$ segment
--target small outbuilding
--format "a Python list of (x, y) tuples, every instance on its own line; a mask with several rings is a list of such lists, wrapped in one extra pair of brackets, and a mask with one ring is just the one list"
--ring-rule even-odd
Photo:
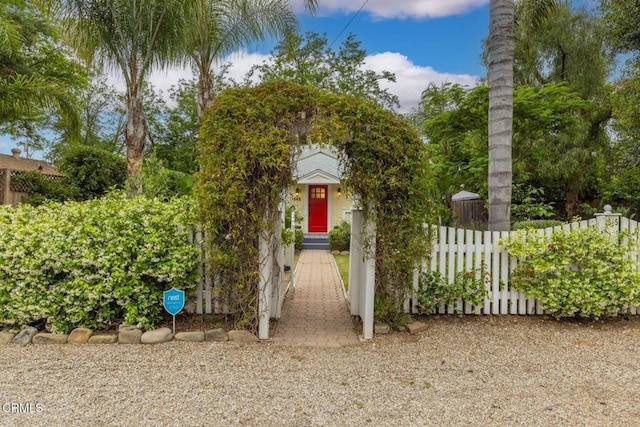
[(487, 222), (484, 212), (484, 203), (478, 194), (466, 191), (461, 191), (452, 196), (452, 213), (456, 227), (464, 227), (473, 224), (483, 224)]
[(11, 205), (15, 206), (21, 202), (28, 200), (29, 196), (24, 185), (24, 181), (17, 180), (16, 177), (27, 172), (40, 172), (46, 179), (55, 180), (62, 178), (63, 174), (59, 172), (56, 168), (45, 161), (26, 158), (21, 157), (21, 150), (16, 148), (11, 149), (12, 155), (0, 154), (0, 204)]

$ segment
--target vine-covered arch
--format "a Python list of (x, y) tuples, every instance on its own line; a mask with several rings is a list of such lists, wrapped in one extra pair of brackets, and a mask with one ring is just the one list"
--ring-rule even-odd
[(344, 172), (346, 189), (360, 202), (365, 219), (377, 222), (375, 251), (376, 267), (375, 314), (379, 320), (396, 321), (402, 316), (402, 305), (411, 288), (413, 267), (425, 256), (429, 242), (424, 224), (432, 211), (428, 195), (428, 166), (423, 143), (416, 131), (400, 117), (365, 99), (323, 92), (313, 88), (288, 82), (268, 82), (255, 87), (231, 89), (222, 93), (206, 115), (199, 135), (200, 171), (197, 175), (197, 189), (201, 204), (202, 220), (207, 232), (208, 251), (219, 294), (229, 305), (229, 311), (235, 315), (237, 326), (256, 330), (258, 317), (259, 253), (259, 236), (267, 230), (274, 230), (279, 218), (278, 209), (292, 179), (292, 173), (301, 145), (311, 141), (333, 145), (339, 152)]

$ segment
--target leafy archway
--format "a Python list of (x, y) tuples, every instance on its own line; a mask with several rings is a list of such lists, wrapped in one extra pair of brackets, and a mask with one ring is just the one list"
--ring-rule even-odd
[(200, 171), (197, 176), (197, 189), (202, 209), (202, 220), (209, 237), (207, 241), (211, 264), (217, 279), (216, 288), (237, 320), (237, 326), (256, 330), (258, 316), (259, 236), (267, 230), (273, 236), (277, 233), (278, 207), (292, 179), (292, 171), (301, 145), (311, 141), (332, 144), (341, 153), (346, 189), (361, 203), (364, 218), (377, 222), (375, 249), (376, 267), (375, 313), (379, 320), (394, 321), (402, 314), (402, 304), (411, 287), (413, 267), (425, 256), (429, 242), (424, 224), (432, 210), (427, 194), (428, 172), (424, 144), (413, 129), (399, 117), (370, 101), (350, 96), (333, 94), (287, 82), (269, 82), (256, 87), (231, 89), (221, 94), (206, 115), (200, 133)]

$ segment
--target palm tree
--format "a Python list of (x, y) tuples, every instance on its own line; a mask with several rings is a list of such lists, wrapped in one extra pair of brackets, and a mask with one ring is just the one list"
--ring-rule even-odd
[[(488, 177), (489, 197), (489, 230), (510, 230), (510, 213), (512, 186), (512, 150), (513, 94), (513, 66), (514, 44), (513, 30), (514, 24), (514, 0), (490, 0), (490, 25), (488, 54), (489, 62), (489, 169)], [(559, 4), (559, 0), (522, 0), (528, 3), (529, 18), (526, 24), (536, 26), (541, 24)]]
[(51, 29), (47, 26), (45, 11), (38, 8), (37, 2), (9, 0), (0, 7), (0, 124), (33, 117), (45, 111), (55, 110), (66, 120), (69, 132), (75, 135), (79, 130), (79, 120), (77, 111), (74, 105), (74, 96), (70, 94), (68, 82), (54, 75), (43, 73), (40, 69), (29, 67), (29, 62), (33, 58), (26, 59), (28, 49), (25, 45), (29, 37), (25, 34), (35, 28), (24, 29), (24, 25), (15, 20), (11, 13), (20, 13), (35, 18), (28, 26), (35, 27), (38, 33), (37, 37), (42, 37), (46, 39), (45, 43), (55, 43), (50, 36)]
[[(190, 47), (189, 54), (198, 72), (198, 87), (197, 100), (198, 118), (201, 123), (204, 110), (212, 104), (214, 99), (214, 92), (212, 67), (215, 60), (241, 46), (273, 36), (283, 35), (294, 31), (296, 26), (296, 18), (291, 9), (287, 0), (196, 0), (196, 6), (193, 11), (192, 23), (186, 34), (186, 43)], [(314, 7), (315, 2), (310, 2), (309, 7)]]
[(188, 20), (194, 0), (114, 0), (106, 2), (102, 0), (59, 0), (65, 15), (69, 20), (69, 34), (71, 42), (89, 59), (118, 71), (124, 78), (126, 85), (126, 104), (127, 118), (124, 134), (124, 138), (127, 152), (127, 166), (128, 176), (131, 181), (131, 192), (138, 195), (141, 191), (141, 182), (140, 173), (148, 130), (148, 125), (143, 107), (142, 90), (149, 73), (155, 69), (160, 69), (183, 62), (185, 58), (183, 39), (186, 27), (192, 24)]

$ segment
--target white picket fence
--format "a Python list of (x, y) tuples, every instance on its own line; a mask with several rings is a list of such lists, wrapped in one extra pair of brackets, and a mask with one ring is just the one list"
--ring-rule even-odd
[[(207, 264), (206, 246), (204, 242), (204, 233), (201, 229), (189, 230), (188, 241), (199, 249), (199, 254), (197, 262), (197, 282), (196, 289), (191, 293), (185, 308), (188, 312), (199, 314), (221, 314), (228, 313), (228, 302), (219, 296), (216, 291), (216, 278)], [(260, 301), (260, 305), (266, 309), (268, 313), (265, 313), (266, 319), (260, 323), (268, 325), (269, 318), (279, 319), (288, 287), (295, 287), (295, 280), (293, 272), (294, 250), (294, 244), (287, 246), (280, 246), (271, 269), (271, 274), (267, 274), (273, 280), (269, 285), (269, 290)], [(290, 279), (286, 288), (284, 281), (284, 268), (285, 264), (291, 268)], [(291, 220), (291, 231), (295, 232), (295, 217), (292, 213)]]
[[(485, 232), (436, 226), (432, 249), (431, 259), (425, 262), (414, 274), (414, 290), (418, 291), (418, 275), (424, 272), (436, 272), (446, 279), (449, 283), (453, 283), (456, 275), (463, 272), (472, 272), (479, 275), (483, 268), (485, 272), (484, 282), (488, 296), (482, 305), (476, 305), (460, 300), (451, 305), (442, 304), (437, 309), (437, 314), (516, 314), (521, 315), (544, 314), (544, 309), (537, 300), (525, 297), (524, 293), (513, 288), (510, 282), (510, 274), (518, 264), (518, 259), (510, 255), (497, 242), (502, 238), (507, 237), (514, 232)], [(606, 228), (619, 231), (626, 230), (637, 235), (640, 231), (637, 221), (611, 214), (610, 210), (593, 219), (576, 222), (560, 226), (538, 230), (539, 233), (549, 236), (557, 229), (570, 229), (588, 227)], [(415, 292), (405, 308), (413, 313), (419, 313), (419, 307)], [(637, 251), (628, 255), (637, 262), (640, 269), (640, 253)], [(640, 314), (640, 307), (629, 307), (629, 314)]]

